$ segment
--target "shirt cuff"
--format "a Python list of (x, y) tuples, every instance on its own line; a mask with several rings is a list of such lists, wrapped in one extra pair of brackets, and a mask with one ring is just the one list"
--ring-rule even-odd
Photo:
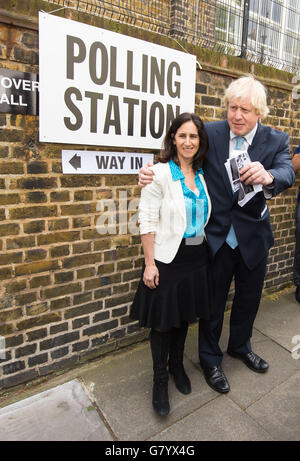
[(270, 184), (272, 185), (263, 186), (263, 191), (265, 199), (269, 199), (272, 198), (273, 194), (272, 191), (274, 188), (274, 184)]

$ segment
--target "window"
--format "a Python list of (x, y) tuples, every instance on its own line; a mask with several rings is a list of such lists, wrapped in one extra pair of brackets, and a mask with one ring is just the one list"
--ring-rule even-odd
[(229, 44), (236, 45), (240, 45), (241, 41), (242, 25), (243, 16), (242, 18), (242, 0), (230, 0), (225, 3), (224, 1), (217, 2), (216, 14), (215, 37), (218, 40)]
[(282, 7), (277, 3), (273, 3), (272, 14), (271, 18), (272, 18), (273, 21), (279, 24), (281, 23)]
[(257, 40), (257, 30), (258, 26), (257, 23), (250, 20), (249, 19), (248, 34), (248, 39), (255, 41)]
[(300, 10), (300, 0), (289, 0), (289, 7), (287, 11), (288, 20), (287, 21), (287, 28), (292, 31), (299, 33), (300, 21), (299, 22)]
[(271, 16), (271, 1), (269, 0), (263, 0), (265, 1), (261, 2), (261, 8), (260, 12), (262, 16), (266, 18), (270, 18)]
[[(257, 60), (262, 63), (274, 65), (280, 68), (292, 69), (299, 67), (300, 57), (300, 0), (250, 0), (249, 5), (249, 15), (247, 45), (248, 56)], [(244, 5), (246, 0), (217, 0), (215, 36), (216, 40), (226, 44), (229, 51), (234, 54), (239, 54), (241, 50), (243, 15)]]
[(259, 0), (251, 0), (250, 3), (250, 11), (257, 14), (259, 13)]

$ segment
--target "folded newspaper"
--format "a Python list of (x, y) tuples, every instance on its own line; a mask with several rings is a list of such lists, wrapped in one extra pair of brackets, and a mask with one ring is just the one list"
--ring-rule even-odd
[(262, 184), (254, 185), (245, 185), (240, 179), (240, 170), (245, 166), (251, 162), (248, 152), (245, 150), (234, 150), (231, 154), (231, 158), (226, 161), (225, 165), (230, 182), (232, 187), (233, 193), (239, 191), (238, 202), (239, 206), (243, 206), (250, 200), (254, 197), (256, 193), (260, 192), (262, 189)]

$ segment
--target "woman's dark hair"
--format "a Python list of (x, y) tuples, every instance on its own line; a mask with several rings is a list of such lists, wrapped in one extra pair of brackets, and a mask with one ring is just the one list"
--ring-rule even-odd
[(178, 164), (177, 151), (176, 147), (174, 143), (174, 138), (177, 132), (181, 125), (189, 121), (193, 122), (197, 128), (200, 142), (199, 149), (195, 155), (193, 159), (193, 169), (196, 170), (202, 167), (205, 160), (206, 160), (208, 148), (208, 137), (202, 121), (198, 115), (194, 113), (182, 113), (173, 120), (171, 125), (164, 139), (163, 149), (160, 153), (158, 160), (163, 163), (166, 163), (171, 160)]

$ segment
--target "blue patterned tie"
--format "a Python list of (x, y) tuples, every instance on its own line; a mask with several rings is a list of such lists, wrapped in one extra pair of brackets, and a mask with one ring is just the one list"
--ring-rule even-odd
[[(226, 243), (233, 249), (235, 249), (238, 245), (238, 243), (234, 229), (232, 223), (231, 225), (228, 234), (226, 238)], [(236, 139), (236, 144), (235, 148), (236, 150), (240, 150), (244, 142), (245, 137), (238, 137), (238, 136), (234, 139)]]

